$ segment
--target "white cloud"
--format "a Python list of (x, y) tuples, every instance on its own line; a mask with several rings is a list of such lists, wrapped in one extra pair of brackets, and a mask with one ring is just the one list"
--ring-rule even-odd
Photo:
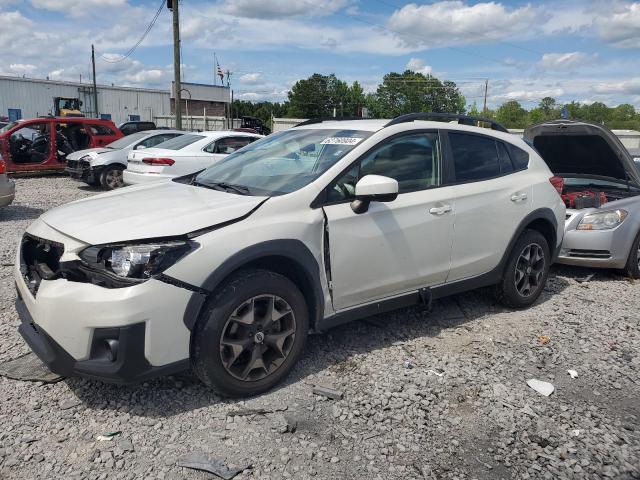
[(406, 69), (410, 70), (417, 73), (421, 73), (425, 75), (431, 75), (433, 70), (430, 65), (426, 65), (422, 59), (416, 58), (411, 58), (407, 64)]
[(240, 82), (242, 83), (249, 84), (253, 84), (257, 83), (262, 80), (261, 79), (261, 74), (259, 73), (245, 73), (247, 74), (243, 74), (240, 78)]
[(446, 45), (483, 42), (497, 40), (528, 31), (540, 17), (540, 12), (529, 5), (508, 9), (500, 3), (491, 2), (468, 5), (459, 0), (452, 0), (423, 5), (409, 4), (394, 12), (387, 23), (391, 29), (399, 34), (408, 45), (430, 48)]
[(640, 48), (640, 3), (630, 3), (622, 6), (607, 15), (600, 16), (596, 19), (595, 23), (597, 31), (601, 38), (616, 47), (623, 48)]
[(350, 0), (314, 0), (313, 3), (304, 1), (290, 0), (227, 0), (221, 5), (220, 10), (224, 13), (238, 17), (257, 18), (280, 18), (298, 16), (323, 16), (332, 14), (348, 5)]
[(542, 70), (563, 71), (572, 71), (591, 63), (595, 58), (595, 56), (588, 55), (582, 52), (569, 52), (565, 53), (545, 53), (537, 64), (538, 68)]
[(51, 11), (59, 12), (71, 17), (80, 17), (91, 13), (104, 15), (105, 9), (109, 9), (121, 7), (127, 5), (127, 0), (30, 0), (32, 5), (38, 9), (43, 9)]
[(599, 82), (594, 84), (592, 88), (593, 92), (604, 94), (613, 94), (636, 95), (640, 95), (640, 77), (634, 77), (626, 80), (615, 82)]
[(11, 72), (15, 72), (16, 74), (23, 75), (29, 74), (35, 72), (38, 68), (37, 66), (30, 64), (14, 63), (16, 64), (11, 64), (9, 65), (9, 69)]

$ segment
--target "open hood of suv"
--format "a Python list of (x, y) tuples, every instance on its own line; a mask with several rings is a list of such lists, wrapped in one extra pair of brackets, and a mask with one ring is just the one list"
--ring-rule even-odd
[(640, 185), (640, 173), (628, 151), (616, 136), (607, 128), (601, 125), (586, 122), (570, 120), (554, 120), (534, 125), (525, 130), (524, 139), (530, 142), (535, 147), (554, 174), (575, 175), (591, 175), (611, 178)]
[(42, 215), (41, 219), (50, 226), (65, 234), (92, 245), (183, 235), (194, 231), (237, 219), (249, 213), (267, 197), (245, 196), (169, 181), (129, 187), (77, 201), (51, 210)]

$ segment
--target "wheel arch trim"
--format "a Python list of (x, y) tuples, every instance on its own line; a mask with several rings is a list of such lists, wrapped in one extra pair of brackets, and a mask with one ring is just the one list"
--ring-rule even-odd
[(316, 259), (308, 248), (302, 241), (293, 239), (268, 240), (241, 250), (232, 255), (209, 274), (200, 287), (200, 292), (194, 292), (187, 305), (183, 318), (184, 325), (192, 332), (204, 304), (207, 299), (231, 274), (240, 269), (270, 258), (278, 257), (285, 258), (288, 263), (295, 266), (298, 273), (302, 274), (310, 291), (302, 291), (307, 303), (311, 303), (308, 307), (310, 311), (310, 325), (312, 329), (324, 315), (324, 297), (320, 277), (320, 267)]

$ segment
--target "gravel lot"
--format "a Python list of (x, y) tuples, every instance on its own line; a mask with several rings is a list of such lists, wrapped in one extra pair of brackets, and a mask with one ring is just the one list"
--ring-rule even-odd
[[(202, 479), (214, 476), (176, 466), (176, 459), (191, 452), (204, 452), (233, 465), (253, 465), (235, 478), (286, 478), (475, 479), (640, 478), (640, 285), (611, 271), (600, 271), (588, 282), (579, 282), (590, 270), (554, 267), (547, 287), (536, 306), (526, 311), (511, 311), (496, 304), (485, 290), (468, 293), (435, 303), (433, 310), (409, 309), (356, 322), (309, 338), (303, 359), (285, 384), (265, 395), (243, 401), (224, 400), (207, 391), (190, 373), (131, 386), (115, 386), (76, 378), (48, 385), (0, 379), (0, 478), (129, 478)], [(15, 358), (29, 351), (17, 332), (19, 321), (13, 305), (15, 297), (11, 267), (16, 242), (29, 223), (47, 209), (97, 192), (63, 177), (17, 179), (17, 201), (0, 212), (0, 361)], [(530, 377), (552, 382), (556, 392), (545, 398), (526, 385)], [(345, 393), (341, 400), (332, 400), (312, 395), (314, 385), (331, 386)], [(122, 431), (111, 441), (96, 441), (97, 434)], [(576, 369), (579, 377), (572, 379), (566, 369)]]

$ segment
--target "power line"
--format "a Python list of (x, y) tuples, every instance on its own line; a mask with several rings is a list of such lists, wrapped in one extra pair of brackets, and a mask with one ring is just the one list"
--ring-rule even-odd
[(155, 14), (153, 18), (140, 38), (124, 55), (120, 58), (116, 60), (109, 60), (104, 54), (100, 54), (100, 59), (108, 63), (117, 63), (122, 61), (129, 57), (137, 48), (144, 40), (155, 24), (157, 20), (162, 12), (166, 3), (166, 0), (161, 0), (159, 7)]

